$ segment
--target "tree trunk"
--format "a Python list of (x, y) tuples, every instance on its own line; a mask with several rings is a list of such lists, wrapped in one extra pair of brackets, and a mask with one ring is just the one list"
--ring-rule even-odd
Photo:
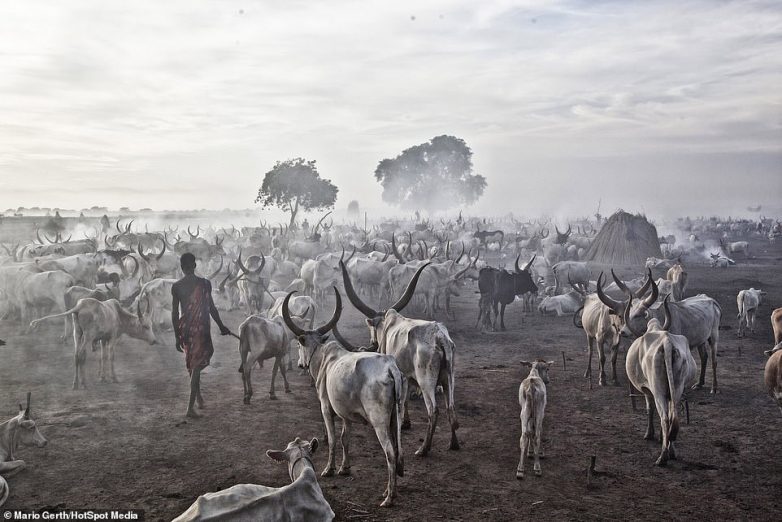
[(299, 209), (299, 199), (300, 198), (296, 197), (294, 205), (291, 205), (291, 216), (289, 224), (289, 228), (293, 228)]

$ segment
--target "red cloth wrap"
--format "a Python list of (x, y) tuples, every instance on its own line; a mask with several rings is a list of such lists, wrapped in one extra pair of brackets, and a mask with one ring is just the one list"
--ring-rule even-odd
[(186, 367), (191, 373), (193, 369), (202, 369), (208, 366), (212, 355), (214, 351), (211, 338), (210, 329), (209, 299), (210, 290), (206, 284), (198, 284), (189, 298), (179, 322), (179, 330), (182, 347), (185, 353)]

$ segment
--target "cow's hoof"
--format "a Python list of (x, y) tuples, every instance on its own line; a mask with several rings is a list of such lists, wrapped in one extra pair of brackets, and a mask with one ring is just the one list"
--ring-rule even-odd
[(419, 457), (424, 457), (428, 454), (429, 450), (430, 449), (420, 448), (417, 451), (416, 449), (415, 455)]
[(343, 476), (349, 476), (351, 475), (351, 471), (350, 467), (341, 467), (338, 471), (338, 475)]
[(719, 392), (716, 388), (712, 388), (710, 391), (710, 394), (715, 395), (719, 393)]
[(460, 445), (458, 441), (454, 437), (451, 441), (449, 448), (449, 450), (453, 450), (455, 451), (460, 450)]
[(517, 470), (516, 473), (516, 478), (519, 480), (523, 480), (525, 475), (524, 476), (524, 472), (520, 470)]
[(292, 390), (289, 388), (287, 388), (283, 391), (285, 391), (285, 393), (292, 393)]
[(269, 398), (271, 399), (269, 400), (277, 400), (277, 396), (274, 394), (270, 394)]
[(543, 476), (542, 475), (542, 470), (535, 470), (534, 472), (537, 477)]
[(245, 397), (243, 398), (243, 402), (245, 405), (249, 405), (250, 403), (250, 397)]
[(654, 441), (656, 440), (654, 434), (652, 433), (648, 433), (648, 432), (644, 435), (644, 439), (648, 441)]
[(327, 468), (326, 470), (325, 468), (321, 474), (322, 477), (330, 477), (334, 476), (335, 472), (334, 468)]

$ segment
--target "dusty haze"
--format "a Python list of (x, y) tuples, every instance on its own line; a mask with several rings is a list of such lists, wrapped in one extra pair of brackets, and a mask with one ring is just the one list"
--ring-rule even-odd
[(782, 3), (760, 1), (721, 2), (690, 0), (653, 2), (497, 1), (360, 2), (356, 1), (194, 2), (190, 1), (113, 3), (75, 0), (67, 2), (2, 2), (0, 17), (0, 208), (40, 205), (79, 208), (98, 205), (163, 208), (250, 208), (264, 173), (278, 160), (298, 156), (317, 160), (321, 174), (339, 186), (338, 209), (357, 198), (364, 207), (388, 213), (372, 174), (378, 161), (442, 133), (460, 136), (473, 148), (475, 171), (487, 177), (488, 189), (471, 213), (591, 213), (600, 197), (606, 212), (621, 207), (657, 214), (737, 214), (757, 204), (778, 209), (782, 187)]

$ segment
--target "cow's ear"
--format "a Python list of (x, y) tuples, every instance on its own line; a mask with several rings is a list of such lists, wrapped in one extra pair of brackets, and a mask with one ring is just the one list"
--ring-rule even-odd
[(287, 454), (283, 451), (273, 450), (267, 450), (266, 455), (273, 460), (279, 462), (287, 462), (288, 460)]
[(547, 361), (546, 365), (547, 364), (549, 366), (553, 365), (555, 361)]
[(317, 450), (319, 443), (318, 439), (317, 438), (313, 438), (310, 442), (310, 449), (312, 453), (315, 453), (316, 449)]

